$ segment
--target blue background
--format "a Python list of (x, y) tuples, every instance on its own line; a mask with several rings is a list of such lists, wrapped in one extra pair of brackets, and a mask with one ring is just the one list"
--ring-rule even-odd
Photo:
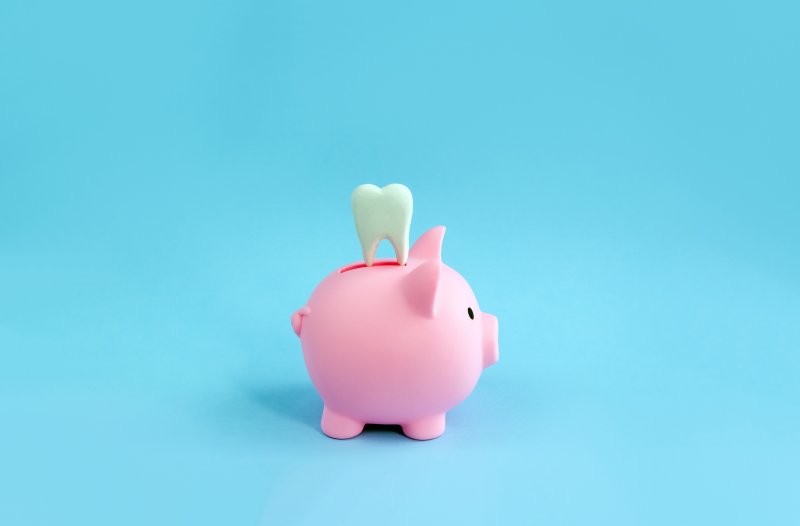
[[(800, 11), (789, 2), (338, 2), (61, 2), (3, 0), (0, 14), (0, 524), (418, 524), (799, 524), (800, 488), (800, 129)], [(289, 318), (327, 272), (360, 257), (349, 206), (350, 190), (362, 182), (407, 184), (416, 196), (412, 239), (438, 223), (448, 226), (443, 258), (470, 280), (484, 310), (500, 317), (500, 363), (487, 370), (472, 397), (450, 413), (447, 434), (432, 442), (415, 442), (390, 429), (372, 429), (352, 441), (333, 441), (319, 432), (320, 401), (309, 383)]]

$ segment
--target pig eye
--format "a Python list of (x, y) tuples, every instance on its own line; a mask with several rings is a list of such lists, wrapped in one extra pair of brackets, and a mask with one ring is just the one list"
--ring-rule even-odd
[(474, 320), (474, 313), (470, 306), (469, 308), (468, 306), (467, 312), (470, 319)]

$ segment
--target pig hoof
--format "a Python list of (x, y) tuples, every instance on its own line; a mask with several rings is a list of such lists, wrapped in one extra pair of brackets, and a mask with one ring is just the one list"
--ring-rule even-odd
[(445, 430), (445, 414), (441, 414), (407, 423), (402, 426), (404, 434), (412, 439), (421, 440), (428, 440), (436, 438), (443, 434)]
[(363, 430), (364, 424), (353, 419), (335, 412), (325, 407), (323, 411), (321, 424), (322, 430), (327, 436), (337, 439), (348, 439), (359, 435)]

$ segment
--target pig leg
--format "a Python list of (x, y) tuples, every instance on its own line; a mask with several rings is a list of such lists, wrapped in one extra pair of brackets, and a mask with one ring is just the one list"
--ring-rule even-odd
[(364, 423), (353, 419), (349, 417), (333, 411), (324, 406), (321, 424), (322, 430), (327, 436), (338, 439), (348, 439), (357, 436), (363, 431)]
[(411, 438), (418, 440), (428, 440), (436, 438), (443, 434), (445, 430), (445, 413), (436, 415), (411, 422), (402, 425), (404, 434)]

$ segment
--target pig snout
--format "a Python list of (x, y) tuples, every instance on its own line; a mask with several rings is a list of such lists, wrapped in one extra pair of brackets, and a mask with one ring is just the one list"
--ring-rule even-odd
[(491, 314), (483, 313), (482, 316), (483, 334), (482, 338), (483, 354), (483, 367), (486, 368), (496, 363), (499, 359), (498, 336), (498, 319)]

